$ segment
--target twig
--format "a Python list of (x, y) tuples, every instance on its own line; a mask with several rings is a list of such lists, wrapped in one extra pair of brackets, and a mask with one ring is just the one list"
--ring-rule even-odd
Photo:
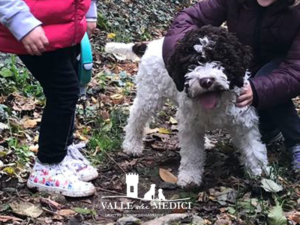
[(122, 166), (121, 168), (120, 165), (108, 154), (105, 150), (104, 153), (108, 156), (110, 160), (114, 162), (120, 169), (125, 175), (127, 173), (123, 170)]
[(117, 194), (120, 195), (125, 193), (120, 193), (113, 191), (112, 191), (99, 187), (96, 188), (102, 191), (114, 194)]

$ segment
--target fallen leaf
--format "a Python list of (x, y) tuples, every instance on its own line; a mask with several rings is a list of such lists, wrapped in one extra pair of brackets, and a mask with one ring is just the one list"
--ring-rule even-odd
[(262, 185), (261, 186), (265, 191), (274, 193), (279, 192), (283, 190), (283, 187), (280, 185), (279, 185), (273, 181), (272, 180), (263, 178), (261, 182)]
[(72, 216), (76, 214), (76, 212), (70, 209), (63, 209), (61, 210), (57, 213), (61, 216), (67, 217)]
[(1, 216), (0, 214), (0, 222), (16, 221), (22, 221), (22, 219), (16, 217), (8, 216)]
[(28, 128), (33, 128), (37, 126), (37, 124), (42, 120), (40, 119), (36, 119), (30, 120), (32, 119), (28, 119), (24, 121), (23, 126), (23, 127), (27, 129)]
[(115, 95), (111, 95), (110, 98), (114, 100), (119, 100), (125, 97), (121, 94), (113, 94)]
[(40, 145), (31, 145), (29, 148), (30, 151), (36, 153), (38, 152), (39, 146)]
[(5, 130), (9, 129), (8, 125), (4, 124), (5, 123), (0, 123), (0, 131), (1, 133), (4, 129)]
[(166, 170), (162, 168), (159, 169), (159, 174), (162, 180), (166, 182), (176, 184), (177, 182), (177, 177), (167, 170)]
[(171, 134), (171, 131), (167, 130), (169, 129), (163, 128), (159, 128), (159, 133), (162, 134)]
[(30, 216), (28, 217), (37, 218), (43, 213), (43, 211), (40, 207), (29, 202), (16, 201), (9, 204), (9, 205), (13, 211), (15, 213), (19, 215)]
[(221, 214), (223, 215), (217, 215), (217, 221), (213, 224), (216, 225), (232, 225), (232, 222), (229, 216), (225, 214)]
[(289, 216), (288, 218), (290, 218), (288, 219), (298, 224), (300, 224), (300, 212), (296, 212), (290, 215)]
[(178, 123), (176, 119), (172, 117), (170, 117), (169, 121), (172, 123), (170, 124), (174, 124), (173, 125)]
[(92, 97), (91, 98), (91, 99), (94, 104), (98, 103), (98, 100), (96, 98)]
[(96, 213), (94, 211), (90, 209), (84, 208), (74, 207), (76, 208), (73, 208), (74, 211), (83, 215), (85, 215), (92, 214), (92, 215)]
[(44, 205), (49, 206), (47, 207), (54, 209), (52, 208), (59, 209), (64, 208), (62, 207), (64, 206), (48, 198), (40, 198), (40, 201), (42, 205)]
[(15, 174), (15, 169), (12, 167), (5, 167), (2, 171), (6, 173), (6, 174), (11, 176)]
[(268, 215), (268, 224), (271, 225), (285, 225), (287, 224), (287, 220), (283, 213), (283, 210), (281, 205), (277, 202), (276, 201), (276, 206), (274, 207), (273, 208)]
[(116, 34), (114, 33), (108, 33), (107, 36), (108, 39), (114, 39), (116, 36)]

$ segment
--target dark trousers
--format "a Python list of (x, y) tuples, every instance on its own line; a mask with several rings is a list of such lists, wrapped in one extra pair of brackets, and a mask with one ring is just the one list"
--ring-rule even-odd
[[(290, 100), (284, 104), (279, 105), (267, 110), (258, 111), (260, 124), (260, 129), (262, 133), (266, 133), (278, 129), (282, 132), (285, 142), (286, 147), (291, 147), (295, 145), (300, 143), (300, 120), (292, 100)], [(264, 76), (270, 74), (274, 70), (278, 68), (283, 58), (279, 58), (273, 60), (264, 66), (257, 72), (255, 76)]]
[(48, 164), (58, 163), (62, 161), (66, 155), (67, 151), (67, 146), (73, 142), (73, 132), (76, 104), (78, 100), (79, 92), (79, 83), (77, 75), (77, 71), (76, 56), (78, 52), (78, 46), (76, 46), (45, 53), (41, 56), (21, 55), (19, 56), (28, 69), (32, 74), (40, 83), (43, 89), (46, 99), (46, 105), (43, 112), (40, 130), (38, 159), (43, 163), (50, 163)]

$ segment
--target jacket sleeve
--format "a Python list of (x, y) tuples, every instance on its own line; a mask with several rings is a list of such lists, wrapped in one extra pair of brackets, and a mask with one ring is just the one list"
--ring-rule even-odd
[(270, 75), (251, 78), (252, 86), (257, 94), (257, 108), (262, 109), (266, 109), (284, 103), (293, 98), (300, 95), (300, 28), (284, 61), (280, 65), (278, 69), (274, 70)]
[(178, 40), (182, 39), (185, 34), (189, 31), (198, 27), (206, 25), (220, 26), (224, 22), (226, 21), (227, 13), (227, 0), (202, 0), (193, 6), (186, 9), (180, 12), (175, 18), (169, 30), (166, 35), (164, 42), (163, 55), (164, 53), (164, 61), (167, 62), (167, 60), (171, 54)]
[(97, 6), (96, 2), (97, 2), (96, 0), (92, 0), (91, 3), (91, 5), (86, 15), (86, 20), (89, 22), (96, 22), (97, 20)]
[(36, 27), (42, 24), (41, 21), (37, 20), (31, 13), (29, 9), (29, 8), (24, 1), (20, 0), (1, 0), (0, 3), (0, 20), (1, 24), (2, 24), (10, 30), (10, 31), (15, 37), (19, 41), (24, 37), (32, 30)]

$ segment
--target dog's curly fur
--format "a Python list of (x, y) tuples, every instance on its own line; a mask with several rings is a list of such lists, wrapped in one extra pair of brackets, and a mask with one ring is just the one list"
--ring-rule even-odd
[[(244, 79), (245, 71), (249, 68), (252, 57), (250, 47), (241, 45), (236, 36), (229, 32), (224, 28), (215, 27), (208, 25), (188, 32), (182, 40), (178, 42), (174, 51), (167, 63), (167, 70), (174, 81), (178, 90), (183, 92), (185, 81), (185, 76), (191, 67), (199, 66), (199, 63), (216, 62), (222, 62), (222, 66), (224, 67), (224, 72), (230, 81), (230, 86), (231, 90), (235, 86), (242, 87), (244, 83)], [(199, 38), (203, 38), (208, 35), (209, 37), (210, 44), (203, 48), (203, 52), (198, 52), (194, 50), (194, 46), (199, 43)]]
[[(130, 112), (128, 123), (125, 128), (126, 134), (123, 144), (124, 152), (136, 155), (142, 154), (143, 148), (143, 131), (147, 121), (161, 109), (165, 100), (170, 98), (178, 107), (177, 117), (179, 134), (181, 159), (178, 177), (178, 186), (187, 187), (201, 184), (205, 161), (205, 151), (204, 142), (205, 130), (220, 128), (225, 128), (231, 133), (233, 144), (241, 153), (241, 162), (249, 173), (258, 175), (267, 170), (268, 163), (265, 145), (261, 143), (258, 127), (258, 117), (253, 107), (236, 108), (235, 104), (237, 96), (247, 77), (247, 70), (251, 57), (250, 50), (239, 43), (236, 37), (223, 29), (209, 26), (194, 30), (188, 33), (176, 47), (171, 60), (169, 70), (175, 82), (171, 78), (165, 66), (162, 54), (164, 38), (150, 42), (147, 47), (139, 45), (134, 48), (135, 44), (107, 43), (106, 52), (126, 54), (129, 58), (134, 58), (133, 51), (138, 52), (140, 48), (145, 53), (142, 57), (136, 79), (137, 89), (137, 94)], [(186, 90), (180, 93), (178, 90)]]

